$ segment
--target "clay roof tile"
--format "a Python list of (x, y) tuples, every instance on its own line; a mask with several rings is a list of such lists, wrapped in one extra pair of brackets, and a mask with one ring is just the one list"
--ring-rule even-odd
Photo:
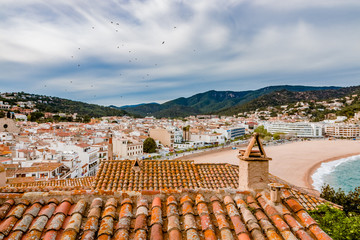
[(13, 229), (13, 231), (21, 231), (25, 233), (28, 229), (34, 218), (32, 215), (26, 215), (19, 221), (18, 221)]
[(55, 208), (54, 215), (59, 213), (64, 215), (64, 217), (67, 216), (68, 213), (70, 209), (71, 205), (72, 204), (68, 201), (63, 201)]
[(114, 220), (112, 217), (108, 216), (102, 218), (98, 234), (98, 236), (105, 235), (111, 236), (113, 234)]
[(59, 231), (61, 228), (65, 219), (65, 215), (61, 214), (56, 214), (58, 215), (54, 215), (49, 221), (46, 227), (47, 230), (54, 230)]
[(84, 199), (80, 199), (76, 204), (71, 207), (69, 213), (67, 214), (72, 215), (73, 215), (77, 213), (81, 215), (83, 215), (85, 211), (86, 205), (86, 201)]

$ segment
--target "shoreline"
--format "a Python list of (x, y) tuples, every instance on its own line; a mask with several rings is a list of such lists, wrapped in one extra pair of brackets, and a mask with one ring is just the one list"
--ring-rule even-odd
[(304, 181), (306, 185), (306, 187), (320, 193), (319, 191), (314, 188), (313, 183), (312, 175), (320, 168), (322, 163), (325, 163), (334, 161), (350, 157), (360, 155), (360, 152), (356, 153), (351, 153), (343, 155), (330, 158), (326, 159), (316, 163), (310, 167), (310, 169), (305, 173), (304, 177)]
[[(321, 165), (324, 162), (328, 162), (357, 155), (360, 155), (360, 142), (351, 140), (338, 140), (334, 141), (326, 140), (316, 140), (312, 141), (300, 141), (278, 145), (264, 146), (265, 151), (267, 156), (273, 158), (269, 163), (269, 172), (293, 185), (306, 189), (315, 193), (320, 193), (313, 186), (312, 176)], [(214, 151), (208, 151), (201, 153), (193, 154), (181, 157), (183, 159), (194, 160), (195, 163), (227, 163), (235, 165), (239, 165), (238, 153), (239, 149), (245, 148), (247, 146), (236, 146), (237, 150), (227, 149), (218, 149)]]
[[(173, 159), (176, 160), (187, 160), (191, 158), (204, 157), (202, 156), (211, 155), (217, 153), (225, 152), (230, 150), (234, 150), (231, 148), (234, 146), (226, 146), (226, 147), (218, 149), (212, 149), (205, 151), (201, 152), (197, 152), (183, 156), (175, 158)], [(236, 149), (245, 147), (248, 145), (243, 144), (241, 145), (237, 145), (234, 147), (238, 148)]]

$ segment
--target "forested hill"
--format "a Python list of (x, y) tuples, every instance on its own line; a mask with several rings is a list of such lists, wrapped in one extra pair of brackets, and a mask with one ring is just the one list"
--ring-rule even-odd
[(261, 96), (251, 101), (244, 104), (240, 104), (217, 112), (217, 114), (222, 115), (233, 115), (242, 112), (252, 111), (258, 109), (265, 108), (271, 106), (275, 106), (286, 105), (302, 101), (308, 101), (312, 100), (316, 101), (333, 99), (336, 98), (340, 98), (354, 94), (360, 94), (360, 86), (356, 86), (352, 87), (347, 87), (335, 89), (328, 89), (299, 92), (300, 91), (290, 91), (285, 89), (269, 93)]
[(134, 114), (141, 116), (151, 115), (157, 117), (183, 117), (191, 115), (215, 113), (225, 111), (228, 109), (245, 104), (266, 94), (281, 90), (286, 90), (292, 92), (298, 92), (324, 90), (335, 90), (341, 87), (321, 87), (299, 86), (281, 85), (279, 86), (270, 86), (256, 90), (242, 91), (217, 91), (213, 90), (197, 94), (187, 98), (183, 97), (160, 104), (154, 103), (135, 105), (137, 106), (130, 106), (118, 107), (118, 109), (122, 109)]
[[(70, 114), (77, 113), (82, 116), (96, 117), (109, 116), (122, 116), (128, 114), (125, 110), (120, 109), (116, 109), (108, 107), (92, 104), (56, 97), (19, 92), (9, 94), (5, 97), (0, 97), (0, 101), (6, 102), (13, 106), (17, 106), (19, 102), (25, 102), (23, 103), (31, 102), (35, 105), (31, 108), (35, 108), (39, 110), (39, 112), (62, 113)], [(30, 108), (27, 104), (25, 108)]]

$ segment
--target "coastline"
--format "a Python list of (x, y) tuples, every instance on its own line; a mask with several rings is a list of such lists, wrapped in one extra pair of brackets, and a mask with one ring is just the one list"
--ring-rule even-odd
[(312, 175), (320, 168), (322, 163), (325, 163), (334, 161), (350, 157), (360, 155), (360, 152), (356, 153), (351, 153), (343, 155), (330, 158), (320, 161), (315, 164), (305, 173), (304, 177), (304, 181), (306, 185), (306, 187), (313, 190), (313, 191), (320, 192), (313, 187), (313, 182)]
[[(310, 141), (305, 141), (293, 142), (279, 145), (265, 146), (265, 151), (268, 157), (273, 158), (269, 163), (269, 172), (274, 175), (292, 184), (309, 190), (310, 191), (318, 193), (312, 185), (312, 174), (320, 167), (323, 162), (328, 162), (356, 155), (360, 155), (360, 142), (351, 140), (314, 140)], [(188, 155), (180, 158), (183, 159), (193, 160), (197, 163), (227, 163), (237, 165), (239, 164), (239, 160), (237, 157), (239, 149), (243, 149), (247, 146), (242, 146), (234, 150), (221, 149), (214, 151), (210, 151), (193, 155)]]

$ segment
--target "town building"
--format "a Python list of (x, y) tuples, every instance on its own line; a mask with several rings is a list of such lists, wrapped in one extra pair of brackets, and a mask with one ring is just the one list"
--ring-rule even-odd
[(332, 125), (326, 125), (324, 129), (325, 133), (325, 135), (331, 137), (350, 138), (355, 138), (360, 137), (360, 125), (341, 124), (334, 124)]
[(230, 139), (232, 140), (236, 138), (238, 138), (245, 135), (245, 127), (232, 127), (228, 128), (223, 128), (216, 130), (221, 133), (225, 136), (226, 139), (230, 140)]
[(295, 136), (296, 137), (303, 137), (312, 138), (323, 137), (323, 130), (322, 126), (314, 123), (302, 123), (304, 122), (296, 123), (287, 123), (277, 122), (275, 123), (265, 123), (264, 126), (267, 131), (273, 134), (276, 133), (283, 133)]
[(155, 140), (158, 140), (164, 147), (173, 148), (174, 146), (174, 132), (170, 130), (162, 128), (157, 128), (153, 129), (150, 129), (149, 132), (149, 136)]
[(116, 137), (112, 139), (113, 147), (113, 152), (116, 159), (132, 159), (139, 158), (143, 156), (143, 145), (141, 142), (137, 142), (126, 139)]
[[(303, 239), (326, 240), (331, 239), (320, 227), (307, 211), (313, 209), (327, 201), (311, 195), (276, 178), (268, 173), (268, 163), (271, 159), (267, 156), (256, 134), (244, 152), (239, 154), (239, 160), (242, 167), (228, 164), (198, 164), (188, 160), (177, 160), (173, 161), (163, 160), (114, 160), (102, 161), (96, 176), (75, 179), (40, 181), (36, 182), (10, 183), (5, 187), (4, 167), (0, 166), (0, 236), (5, 239), (101, 239), (168, 239), (172, 240), (187, 239), (238, 239), (242, 240), (275, 239)], [(258, 142), (259, 150), (253, 149), (255, 142)], [(262, 171), (256, 171), (256, 166), (260, 167)], [(337, 208), (342, 206), (328, 203)]]

